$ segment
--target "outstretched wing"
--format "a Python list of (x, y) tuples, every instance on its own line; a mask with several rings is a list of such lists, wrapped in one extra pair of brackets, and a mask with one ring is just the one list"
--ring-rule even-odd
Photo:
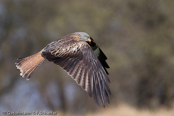
[(96, 102), (96, 103), (99, 107), (99, 99), (102, 104), (104, 108), (105, 104), (104, 101), (106, 100), (109, 104), (109, 96), (107, 95), (111, 94), (110, 91), (109, 87), (107, 83), (110, 82), (108, 75), (104, 68), (100, 62), (97, 58), (89, 44), (85, 42), (72, 40), (70, 42), (70, 40), (66, 42), (65, 41), (63, 45), (59, 42), (52, 43), (52, 46), (55, 44), (59, 44), (59, 48), (58, 45), (55, 45), (57, 47), (47, 47), (43, 50), (42, 55), (47, 59), (62, 67), (62, 68), (66, 70), (69, 75), (86, 91), (87, 91), (90, 97), (93, 97)]

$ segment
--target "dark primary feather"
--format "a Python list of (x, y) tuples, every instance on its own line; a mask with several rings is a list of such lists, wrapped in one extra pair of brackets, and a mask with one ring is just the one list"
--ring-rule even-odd
[(108, 94), (110, 94), (110, 90), (107, 83), (109, 82), (109, 78), (108, 76), (105, 68), (109, 67), (105, 62), (106, 58), (104, 54), (100, 50), (101, 55), (98, 55), (102, 57), (99, 61), (91, 48), (88, 44), (88, 43), (80, 41), (76, 41), (68, 35), (67, 37), (57, 41), (51, 43), (43, 49), (42, 56), (43, 56), (50, 61), (51, 61), (65, 69), (72, 78), (86, 91), (87, 91), (90, 97), (93, 97), (97, 105), (99, 106), (99, 102), (101, 102), (104, 107), (105, 105), (104, 101), (106, 100), (109, 104), (109, 98)]
[(106, 56), (96, 43), (95, 43), (93, 39), (91, 37), (92, 42), (91, 40), (91, 43), (88, 43), (91, 47), (97, 57), (105, 70), (107, 74), (109, 74), (107, 70), (107, 68), (110, 68), (106, 61), (107, 59), (107, 57)]

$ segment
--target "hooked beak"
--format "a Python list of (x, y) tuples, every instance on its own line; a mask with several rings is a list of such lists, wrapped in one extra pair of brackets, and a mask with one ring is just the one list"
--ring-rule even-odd
[(91, 43), (91, 39), (87, 39), (87, 42)]

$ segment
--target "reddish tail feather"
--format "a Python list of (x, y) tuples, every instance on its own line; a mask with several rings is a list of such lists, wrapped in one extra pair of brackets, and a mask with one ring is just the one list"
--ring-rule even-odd
[(41, 51), (33, 55), (23, 58), (19, 58), (15, 64), (16, 64), (17, 69), (21, 70), (20, 71), (20, 76), (25, 77), (26, 77), (27, 80), (29, 80), (31, 75), (36, 68), (44, 61), (44, 57), (42, 57), (41, 53), (43, 52)]

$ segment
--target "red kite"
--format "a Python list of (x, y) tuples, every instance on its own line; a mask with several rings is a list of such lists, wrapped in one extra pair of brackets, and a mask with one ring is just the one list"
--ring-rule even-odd
[(49, 44), (39, 52), (33, 55), (23, 58), (19, 58), (17, 62), (16, 63), (16, 67), (20, 70), (20, 74), (22, 77), (26, 77), (27, 80), (29, 80), (32, 73), (42, 62), (46, 59), (51, 62), (53, 62), (61, 67), (65, 70), (66, 70), (69, 75), (88, 93), (90, 97), (93, 97), (98, 107), (99, 105), (99, 99), (102, 104), (104, 108), (105, 106), (105, 102), (104, 104), (105, 99), (109, 104), (109, 96), (107, 95), (111, 94), (108, 84), (109, 80), (108, 73), (106, 69), (110, 67), (108, 65), (106, 62), (107, 57), (105, 55), (102, 51), (96, 44), (94, 41), (87, 33), (83, 32), (75, 32), (62, 37), (58, 40), (54, 41)]

